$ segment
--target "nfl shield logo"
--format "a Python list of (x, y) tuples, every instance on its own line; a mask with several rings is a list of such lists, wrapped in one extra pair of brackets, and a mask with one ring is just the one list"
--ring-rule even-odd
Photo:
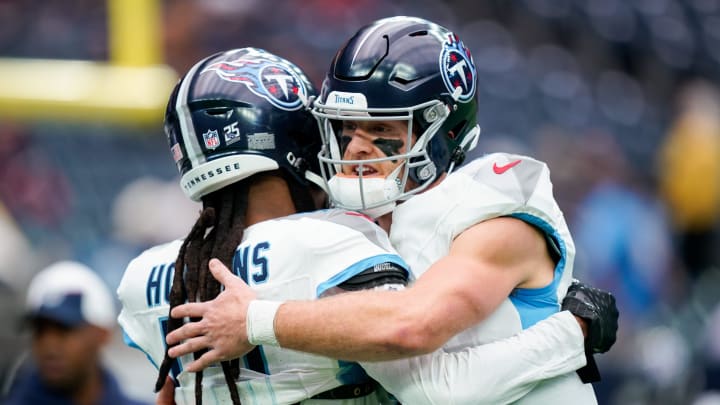
[(219, 136), (217, 130), (208, 130), (207, 132), (203, 133), (203, 137), (205, 145), (207, 149), (213, 149), (217, 148), (220, 144)]

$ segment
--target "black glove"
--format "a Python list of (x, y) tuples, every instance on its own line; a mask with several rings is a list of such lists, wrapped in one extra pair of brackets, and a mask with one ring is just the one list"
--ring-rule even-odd
[(562, 303), (562, 310), (568, 310), (574, 315), (584, 319), (588, 322), (588, 342), (593, 353), (606, 353), (616, 341), (619, 314), (614, 297), (611, 293), (588, 286), (576, 280), (570, 286)]
[(588, 286), (575, 280), (571, 285), (562, 303), (562, 310), (568, 310), (574, 315), (584, 319), (588, 324), (588, 335), (585, 342), (585, 348), (588, 365), (577, 371), (584, 383), (600, 381), (599, 371), (592, 355), (596, 353), (603, 353), (608, 351), (616, 341), (619, 313), (617, 309), (615, 299), (611, 293)]

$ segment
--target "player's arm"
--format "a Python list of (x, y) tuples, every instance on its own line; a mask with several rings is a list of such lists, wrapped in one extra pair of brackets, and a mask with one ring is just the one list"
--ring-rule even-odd
[[(512, 337), (495, 342), (467, 348), (457, 352), (436, 351), (427, 355), (383, 362), (362, 362), (363, 368), (386, 389), (403, 403), (470, 403), (499, 405), (512, 402), (522, 397), (532, 390), (539, 381), (572, 372), (585, 365), (584, 339), (587, 332), (584, 321), (578, 322), (574, 316), (567, 311), (563, 311)], [(368, 270), (339, 285), (338, 290), (378, 289), (393, 290), (404, 289), (407, 284), (407, 273), (389, 263), (382, 271)]]
[(514, 402), (528, 393), (542, 380), (573, 372), (585, 365), (584, 336), (573, 315), (566, 311), (562, 311), (511, 337), (494, 342), (470, 347), (456, 352), (436, 351), (431, 354), (385, 362), (361, 362), (362, 367), (389, 392), (393, 394), (401, 403), (413, 404), (418, 403), (434, 404), (455, 403), (491, 404), (498, 405)]
[[(196, 371), (217, 360), (238, 357), (251, 349), (253, 344), (278, 344), (283, 347), (349, 360), (389, 360), (432, 352), (457, 333), (483, 320), (519, 285), (525, 285), (545, 267), (551, 280), (553, 265), (547, 253), (545, 241), (538, 231), (520, 220), (509, 218), (496, 218), (473, 226), (455, 238), (448, 256), (435, 263), (411, 288), (399, 292), (376, 291), (353, 292), (313, 301), (290, 301), (279, 305), (254, 299), (256, 295), (217, 261), (212, 261), (210, 267), (213, 274), (225, 286), (225, 290), (213, 301), (183, 305), (173, 310), (173, 317), (203, 317), (202, 321), (185, 325), (166, 337), (170, 345), (181, 343), (169, 352), (174, 357), (204, 348), (213, 348), (200, 359), (187, 367), (191, 371)], [(248, 318), (251, 331), (260, 330), (259, 336), (248, 338)]]
[(537, 254), (547, 256), (545, 241), (535, 229), (519, 220), (508, 218), (497, 218), (476, 225), (459, 235), (453, 243), (449, 255), (438, 261), (410, 288), (396, 293), (379, 291), (355, 292), (312, 302), (288, 302), (281, 305), (275, 317), (275, 333), (281, 346), (351, 360), (386, 360), (432, 352), (457, 333), (481, 321), (494, 311), (516, 286), (525, 283), (541, 264), (548, 267), (550, 282), (553, 266), (548, 256), (546, 263), (536, 258)]
[[(542, 380), (569, 373), (585, 366), (585, 337), (587, 333), (586, 322), (577, 320), (570, 312), (563, 311), (548, 318), (515, 336), (495, 342), (471, 347), (455, 352), (447, 352), (441, 349), (427, 355), (382, 362), (366, 362), (360, 363), (367, 372), (402, 403), (468, 403), (500, 405), (513, 402), (527, 394)], [(334, 288), (332, 294), (365, 289), (390, 290), (403, 290), (408, 284), (407, 271), (391, 262), (366, 270)], [(589, 301), (581, 297), (580, 302)], [(603, 307), (602, 303), (596, 307)]]
[(592, 358), (592, 353), (603, 353), (609, 350), (615, 342), (619, 316), (614, 297), (610, 293), (576, 282), (570, 286), (562, 304), (562, 311), (511, 337), (491, 343), (466, 348), (460, 351), (450, 353), (440, 350), (428, 355), (386, 362), (361, 362), (367, 372), (403, 403), (466, 403), (499, 405), (514, 402), (529, 392), (540, 381), (577, 370), (582, 379), (584, 369), (586, 377), (596, 373), (596, 378), (585, 382), (599, 381), (599, 375)]

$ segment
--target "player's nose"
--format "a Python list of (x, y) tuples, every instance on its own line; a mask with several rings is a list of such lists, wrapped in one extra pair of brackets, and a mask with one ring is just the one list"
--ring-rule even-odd
[(373, 152), (373, 144), (368, 135), (360, 129), (356, 129), (353, 134), (348, 137), (349, 138), (345, 147), (344, 155), (345, 159), (361, 159), (366, 158)]

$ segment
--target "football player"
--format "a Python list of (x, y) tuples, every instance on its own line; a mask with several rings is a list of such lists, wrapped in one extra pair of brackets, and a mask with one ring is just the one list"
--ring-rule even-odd
[[(530, 157), (498, 153), (484, 156), (455, 171), (480, 135), (476, 119), (477, 76), (472, 56), (457, 35), (438, 25), (418, 18), (398, 17), (378, 21), (360, 30), (337, 52), (313, 111), (320, 120), (324, 146), (320, 158), (334, 206), (362, 210), (390, 231), (391, 241), (410, 265), (417, 280), (412, 287), (398, 292), (376, 291), (355, 292), (322, 300), (281, 302), (264, 300), (238, 282), (231, 281), (221, 265), (214, 263), (210, 270), (228, 287), (227, 296), (234, 297), (233, 306), (221, 306), (221, 302), (183, 305), (172, 312), (175, 317), (203, 317), (202, 321), (186, 325), (168, 336), (168, 343), (184, 342), (170, 351), (173, 356), (204, 348), (211, 349), (187, 368), (196, 371), (212, 362), (246, 352), (256, 344), (271, 345), (352, 360), (364, 360), (363, 367), (404, 403), (595, 403), (591, 382), (599, 378), (591, 355), (608, 350), (615, 340), (617, 314), (612, 295), (577, 285), (571, 287), (574, 246), (562, 214), (553, 197), (548, 167)], [(562, 307), (571, 308), (590, 324), (584, 349), (588, 366), (579, 373), (542, 374), (544, 379), (521, 381), (558, 352), (569, 350), (569, 342), (541, 348), (548, 358), (526, 363), (510, 362), (508, 354), (484, 358), (467, 349), (516, 334), (543, 320), (563, 321), (580, 333), (569, 312), (556, 314)], [(432, 352), (441, 347), (443, 352), (459, 354), (454, 368), (439, 362), (437, 353), (391, 362), (374, 363), (369, 361), (395, 359)], [(225, 325), (231, 325), (232, 331), (218, 332)]]
[(193, 354), (174, 359), (166, 356), (165, 334), (181, 325), (184, 320), (169, 318), (169, 310), (180, 303), (210, 300), (220, 292), (220, 286), (207, 272), (209, 257), (217, 257), (233, 268), (233, 277), (255, 283), (255, 292), (268, 299), (313, 299), (349, 285), (404, 282), (407, 276), (406, 265), (390, 246), (386, 234), (366, 217), (341, 210), (315, 211), (325, 197), (313, 183), (321, 184), (317, 158), (321, 143), (315, 119), (306, 108), (307, 99), (317, 93), (303, 72), (291, 62), (260, 49), (242, 48), (213, 54), (197, 63), (178, 83), (169, 99), (164, 128), (172, 155), (182, 176), (181, 185), (189, 197), (204, 204), (201, 214), (186, 238), (147, 249), (128, 265), (117, 291), (123, 309), (118, 318), (128, 345), (141, 349), (159, 370), (157, 390), (172, 376), (176, 404), (206, 403), (281, 404), (330, 398), (349, 404), (377, 404), (383, 393), (357, 364), (270, 346), (252, 351), (238, 361), (223, 362), (198, 373), (182, 373)]

